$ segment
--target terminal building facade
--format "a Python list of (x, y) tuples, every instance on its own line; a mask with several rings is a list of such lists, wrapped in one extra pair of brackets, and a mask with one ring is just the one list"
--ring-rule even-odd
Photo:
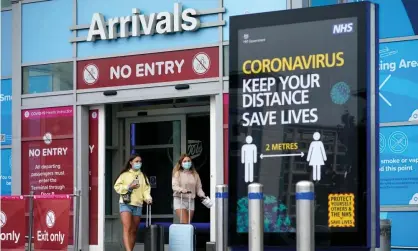
[[(117, 197), (111, 185), (130, 154), (139, 153), (144, 161), (144, 168), (150, 178), (154, 199), (154, 221), (170, 223), (177, 220), (167, 200), (171, 195), (171, 169), (181, 153), (186, 152), (192, 156), (203, 183), (203, 189), (211, 198), (215, 198), (215, 185), (228, 182), (228, 157), (239, 154), (228, 151), (230, 145), (242, 141), (240, 132), (232, 132), (237, 138), (228, 139), (228, 134), (236, 129), (228, 127), (229, 97), (228, 77), (229, 51), (229, 16), (281, 10), (294, 7), (312, 7), (348, 3), (357, 0), (261, 0), (256, 2), (248, 0), (162, 1), (66, 0), (1, 0), (1, 195), (58, 194), (89, 193), (88, 200), (81, 200), (81, 229), (89, 229), (89, 235), (79, 235), (81, 247), (99, 251), (120, 245), (121, 236)], [(374, 0), (379, 6), (379, 103), (380, 133), (379, 137), (380, 165), (380, 217), (392, 220), (392, 247), (418, 247), (418, 241), (414, 236), (418, 219), (418, 157), (415, 153), (418, 114), (417, 99), (418, 35), (417, 3), (413, 0)], [(199, 223), (202, 239), (214, 241), (215, 225), (215, 212), (198, 205), (194, 221)], [(324, 147), (335, 156), (344, 155), (345, 149), (336, 142), (327, 142)], [(38, 165), (51, 169), (60, 169), (46, 180)], [(350, 168), (345, 166), (330, 167), (336, 175), (344, 175)], [(307, 175), (304, 164), (300, 162), (300, 168), (290, 175)], [(294, 184), (288, 180), (283, 186), (290, 192)], [(330, 130), (324, 133), (332, 136), (338, 132)]]

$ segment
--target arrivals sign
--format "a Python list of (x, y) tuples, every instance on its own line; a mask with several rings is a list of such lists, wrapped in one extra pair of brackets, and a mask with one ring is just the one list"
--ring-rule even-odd
[(0, 211), (0, 249), (5, 251), (20, 250), (24, 250), (26, 241), (25, 236), (27, 233), (27, 229), (25, 213), (25, 200), (23, 196), (0, 196), (0, 203), (1, 206)]
[(72, 107), (55, 107), (49, 108), (26, 110), (22, 110), (22, 174), (22, 194), (29, 194), (31, 190), (37, 195), (73, 194), (73, 133), (73, 111)]
[(69, 233), (70, 211), (71, 198), (67, 195), (62, 195), (60, 196), (35, 196), (33, 208), (34, 208), (34, 246), (35, 250), (68, 250)]
[[(376, 73), (373, 64), (377, 49), (368, 41), (376, 39), (366, 32), (366, 26), (373, 24), (370, 9), (373, 5), (369, 3), (284, 11), (233, 17), (231, 18), (230, 77), (230, 133), (229, 183), (233, 188), (230, 193), (231, 214), (236, 221), (231, 222), (232, 240), (236, 244), (247, 235), (249, 230), (247, 186), (254, 181), (264, 185), (264, 230), (270, 243), (266, 245), (279, 245), (280, 237), (296, 231), (295, 206), (295, 185), (300, 180), (312, 180), (315, 185), (315, 210), (318, 238), (325, 238), (331, 232), (337, 239), (334, 243), (341, 246), (366, 245), (366, 231), (371, 224), (376, 224), (376, 218), (365, 218), (367, 206), (373, 199), (376, 211), (376, 182), (377, 157), (373, 160), (366, 154), (375, 152), (377, 129), (377, 100), (370, 98), (376, 94), (375, 83)], [(369, 190), (371, 185), (374, 195), (365, 199), (364, 194)]]
[(193, 8), (189, 8), (183, 9), (182, 3), (174, 3), (173, 7), (173, 11), (163, 11), (155, 13), (145, 13), (137, 8), (132, 8), (130, 15), (108, 18), (107, 21), (102, 13), (93, 13), (90, 25), (78, 25), (69, 29), (72, 30), (81, 30), (88, 29), (87, 37), (80, 37), (72, 38), (71, 42), (91, 41), (100, 40), (112, 40), (120, 38), (137, 37), (161, 34), (169, 34), (185, 32), (192, 32), (202, 28), (216, 27), (225, 25), (225, 20), (220, 21), (201, 23), (200, 16), (207, 15), (214, 15), (225, 12), (224, 8), (211, 9), (205, 10), (197, 10)]
[(150, 84), (198, 79), (219, 77), (219, 47), (204, 48), (176, 51), (130, 56), (82, 61), (77, 62), (77, 89), (87, 89), (105, 87), (113, 87), (129, 85)]

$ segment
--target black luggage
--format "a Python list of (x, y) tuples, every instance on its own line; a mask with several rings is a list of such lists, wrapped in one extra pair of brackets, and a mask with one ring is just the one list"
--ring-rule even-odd
[(151, 222), (151, 205), (147, 204), (146, 221), (146, 226), (144, 240), (144, 250), (149, 251), (164, 251), (164, 241), (165, 243), (164, 234), (164, 227), (162, 226), (156, 225), (152, 225)]

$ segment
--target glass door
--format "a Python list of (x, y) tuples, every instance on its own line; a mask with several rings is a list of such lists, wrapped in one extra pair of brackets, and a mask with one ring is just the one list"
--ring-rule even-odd
[(171, 179), (172, 169), (180, 155), (186, 151), (186, 121), (185, 116), (178, 116), (148, 117), (131, 118), (126, 120), (126, 137), (125, 142), (127, 146), (126, 150), (126, 159), (128, 159), (130, 154), (137, 153), (142, 156), (143, 164), (143, 171), (148, 176), (151, 187), (151, 195), (153, 199), (152, 216), (155, 221), (173, 222), (173, 214), (172, 203), (167, 203), (172, 201), (172, 194)]

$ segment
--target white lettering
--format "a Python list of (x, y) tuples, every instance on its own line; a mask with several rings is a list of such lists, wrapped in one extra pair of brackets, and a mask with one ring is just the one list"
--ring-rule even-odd
[[(194, 9), (190, 8), (182, 10), (182, 5), (179, 3), (174, 3), (174, 8), (173, 13), (168, 12), (152, 13), (148, 15), (141, 14), (138, 8), (132, 8), (132, 16), (126, 16), (110, 18), (107, 21), (108, 25), (106, 25), (106, 21), (102, 13), (94, 13), (91, 22), (87, 38), (87, 41), (94, 41), (99, 38), (100, 40), (115, 39), (119, 37), (125, 38), (130, 36), (139, 37), (141, 33), (145, 35), (162, 34), (185, 31), (194, 31), (200, 28), (201, 24), (200, 19), (197, 17), (198, 11)], [(118, 29), (120, 33), (118, 36)]]
[(101, 41), (102, 40), (104, 40), (108, 39), (108, 32), (106, 28), (106, 24), (104, 18), (104, 16), (100, 13), (94, 13), (92, 19), (87, 38), (87, 41), (95, 41), (96, 37), (96, 36), (100, 36)]
[(0, 241), (11, 241), (15, 243), (18, 243), (20, 239), (20, 233), (16, 233), (14, 230), (11, 232), (1, 232), (0, 235)]
[(0, 97), (0, 102), (3, 102), (12, 101), (12, 96), (10, 95), (1, 94)]
[(46, 230), (44, 231), (37, 231), (36, 237), (38, 242), (58, 242), (61, 244), (63, 244), (65, 238), (65, 234), (64, 234), (59, 231), (57, 233), (53, 233), (49, 234)]
[(67, 155), (68, 147), (56, 147), (58, 148), (53, 148), (35, 149), (29, 149), (29, 157), (39, 157), (42, 153), (42, 156), (65, 156)]
[(90, 153), (91, 154), (92, 154), (94, 149), (95, 145), (89, 145)]

